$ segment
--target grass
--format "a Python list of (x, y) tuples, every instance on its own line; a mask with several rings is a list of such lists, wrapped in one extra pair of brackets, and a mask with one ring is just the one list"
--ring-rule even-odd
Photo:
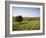
[(19, 23), (14, 21), (12, 24), (13, 28), (12, 26), (13, 29), (11, 30), (16, 31), (28, 30), (40, 30), (40, 20), (33, 20), (31, 21), (22, 21), (19, 25)]

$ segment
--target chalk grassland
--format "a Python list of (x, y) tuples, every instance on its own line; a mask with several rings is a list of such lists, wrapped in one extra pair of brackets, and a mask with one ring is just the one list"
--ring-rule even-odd
[(19, 23), (15, 21), (15, 17), (13, 17), (12, 24), (12, 30), (14, 31), (18, 31), (29, 30), (40, 30), (40, 17), (23, 17), (23, 21), (19, 24)]

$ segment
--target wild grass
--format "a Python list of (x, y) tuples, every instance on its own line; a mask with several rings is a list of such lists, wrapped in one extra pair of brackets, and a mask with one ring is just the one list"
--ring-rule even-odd
[(40, 20), (31, 20), (29, 21), (23, 21), (19, 24), (18, 22), (14, 21), (13, 20), (12, 27), (13, 29), (11, 30), (16, 31), (28, 30), (40, 30)]

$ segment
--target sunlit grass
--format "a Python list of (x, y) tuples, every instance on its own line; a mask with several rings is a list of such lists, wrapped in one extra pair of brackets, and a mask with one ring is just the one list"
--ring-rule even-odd
[(13, 28), (12, 26), (13, 29), (11, 30), (15, 31), (26, 30), (40, 30), (40, 20), (34, 20), (32, 21), (23, 21), (19, 24), (18, 22), (13, 22), (13, 26), (12, 24)]

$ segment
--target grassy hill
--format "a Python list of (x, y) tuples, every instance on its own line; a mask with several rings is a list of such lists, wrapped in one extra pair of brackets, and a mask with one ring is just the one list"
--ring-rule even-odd
[(11, 30), (16, 31), (28, 30), (40, 30), (40, 17), (23, 17), (23, 20), (20, 25), (17, 21), (16, 23), (15, 18), (17, 17), (13, 17), (13, 18), (12, 22), (13, 20), (12, 24), (13, 28), (12, 26), (13, 29)]

